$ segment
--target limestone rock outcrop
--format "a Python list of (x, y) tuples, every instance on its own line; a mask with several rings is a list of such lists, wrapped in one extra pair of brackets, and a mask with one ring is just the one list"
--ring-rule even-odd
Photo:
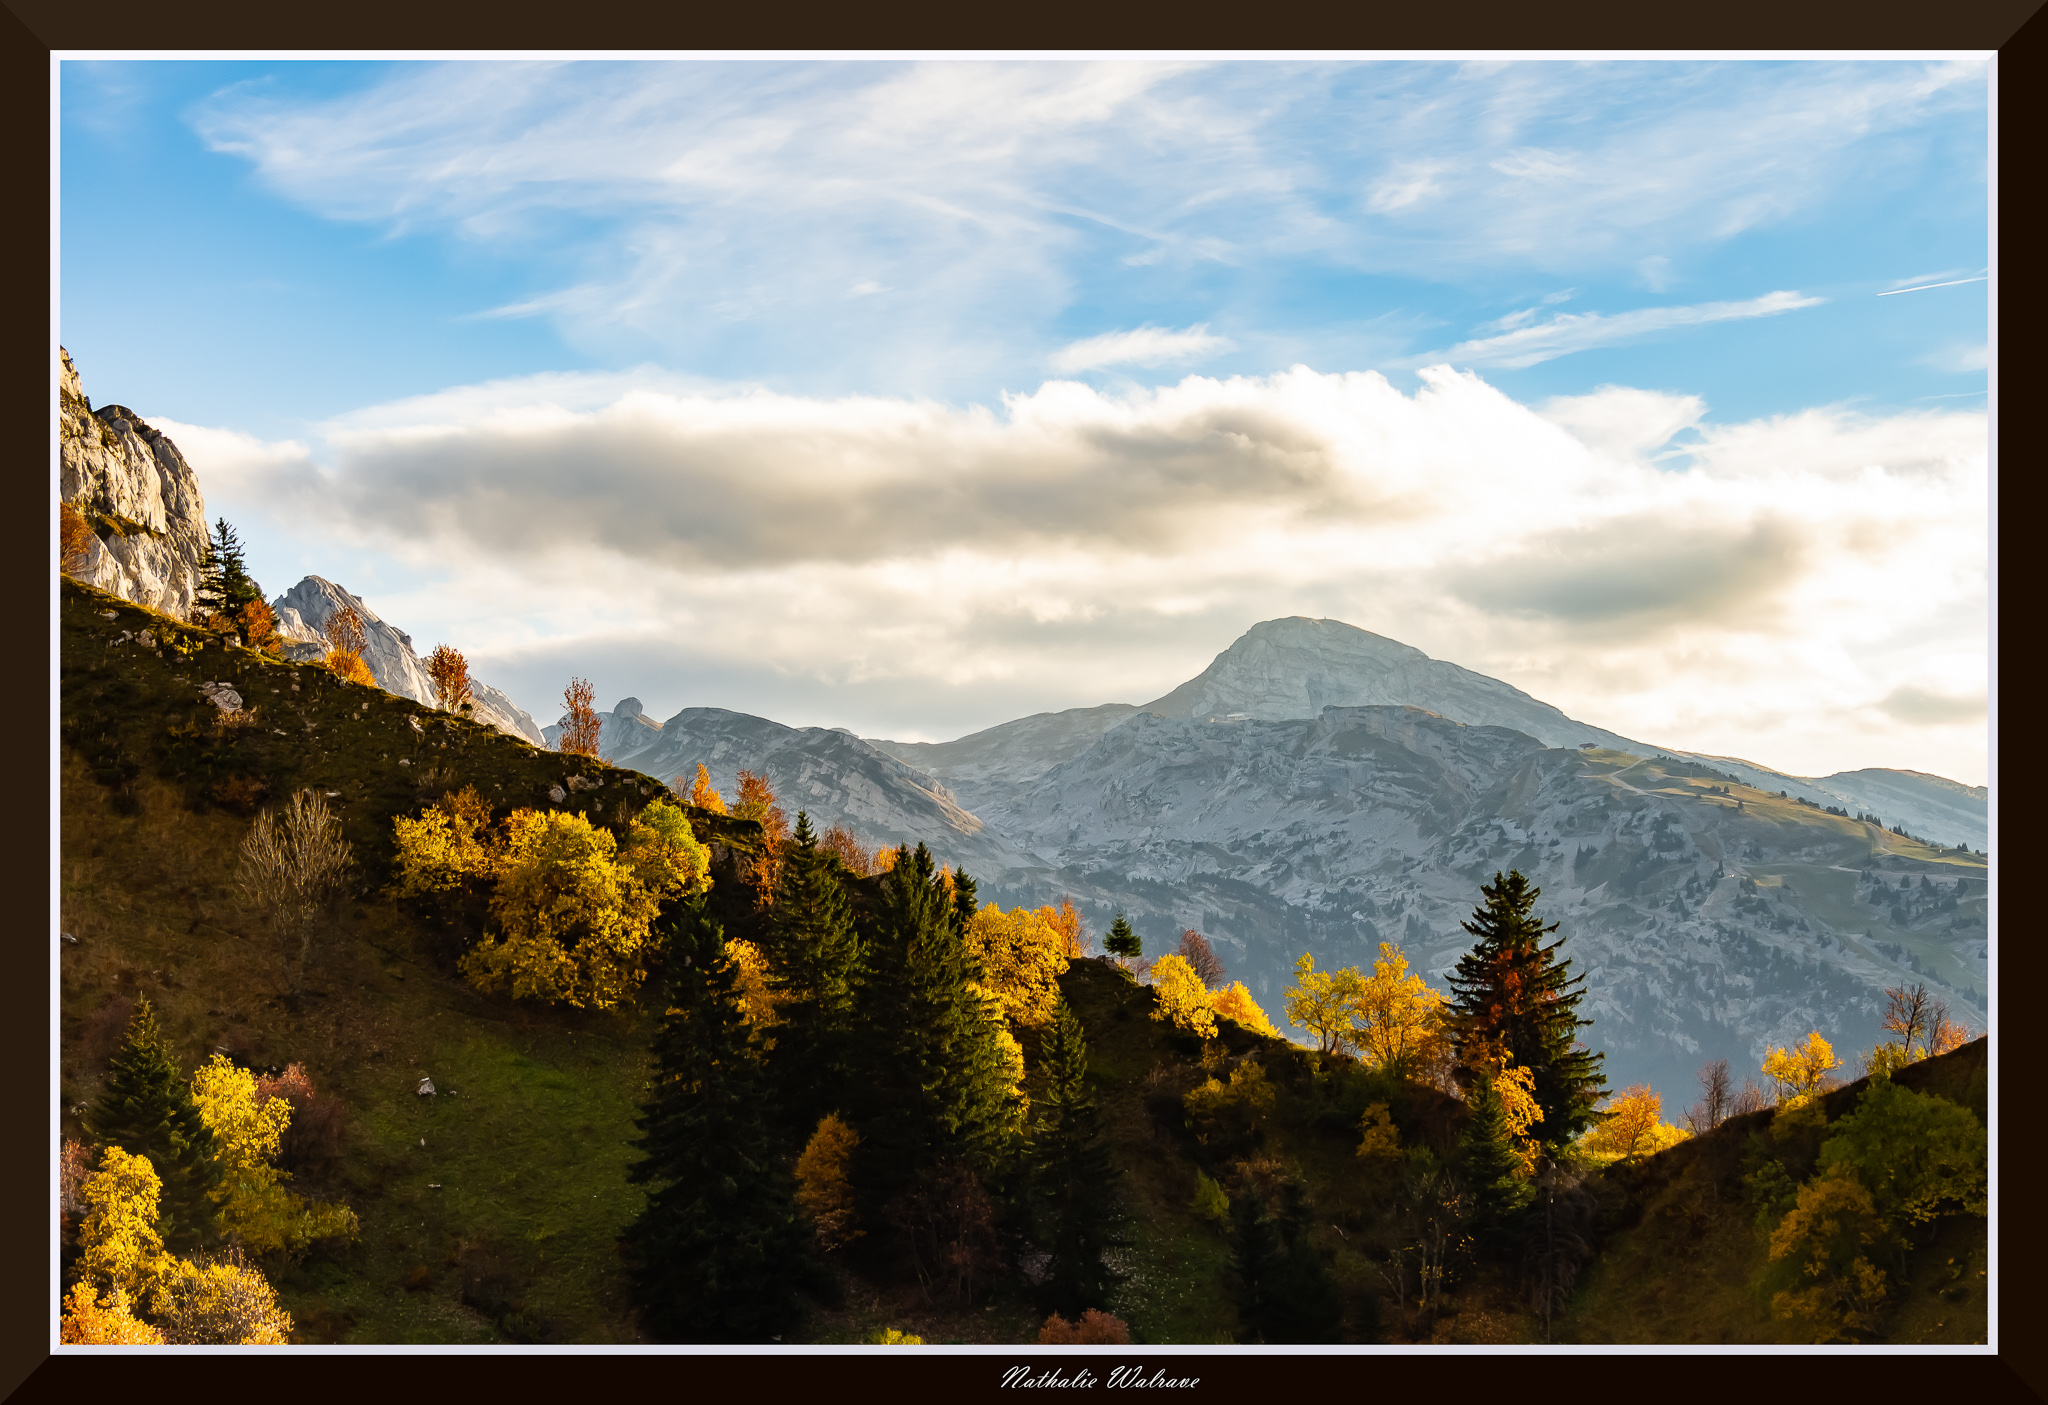
[[(359, 597), (323, 577), (311, 574), (270, 603), (287, 639), (287, 656), (311, 661), (325, 655), (324, 627), (331, 616), (345, 604), (353, 608), (362, 622), (364, 637), (363, 660), (382, 689), (432, 706), (438, 702), (433, 685), (407, 634), (390, 625)], [(498, 689), (472, 679), (471, 688), (477, 719), (540, 747), (547, 744), (535, 720)]]
[(79, 510), (93, 530), (95, 541), (79, 578), (113, 594), (184, 620), (189, 615), (208, 531), (205, 504), (194, 473), (173, 442), (124, 407), (112, 404), (93, 411), (69, 352), (60, 348), (60, 499)]

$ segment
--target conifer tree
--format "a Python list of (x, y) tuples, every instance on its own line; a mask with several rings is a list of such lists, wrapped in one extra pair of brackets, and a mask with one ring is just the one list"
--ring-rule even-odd
[(913, 854), (905, 848), (881, 883), (881, 910), (863, 968), (859, 996), (862, 1037), (855, 1052), (856, 1077), (847, 1094), (853, 1119), (865, 1142), (856, 1177), (867, 1206), (877, 1210), (905, 1189), (917, 1175), (949, 1159), (960, 1159), (984, 1176), (1002, 1167), (1009, 1154), (1015, 1102), (998, 1019), (973, 984), (977, 973), (964, 938), (961, 911), (972, 903), (973, 881), (956, 873), (951, 899), (928, 850), (921, 843)]
[(1126, 958), (1135, 958), (1142, 955), (1142, 941), (1130, 926), (1123, 913), (1118, 911), (1103, 944), (1110, 955)]
[(1495, 1250), (1505, 1246), (1527, 1197), (1527, 1187), (1513, 1177), (1521, 1162), (1515, 1151), (1504, 1104), (1490, 1076), (1476, 1078), (1469, 1100), (1470, 1115), (1459, 1149), (1467, 1183), (1473, 1188), (1473, 1230), (1483, 1245)]
[(1272, 1326), (1272, 1300), (1275, 1277), (1281, 1273), (1284, 1247), (1263, 1199), (1255, 1187), (1247, 1186), (1231, 1203), (1230, 1285), (1239, 1315), (1239, 1340), (1250, 1344), (1267, 1341), (1266, 1333)]
[(158, 1231), (167, 1245), (188, 1252), (213, 1238), (218, 1216), (209, 1196), (222, 1177), (215, 1159), (215, 1140), (161, 1036), (154, 1008), (146, 998), (139, 1000), (121, 1049), (114, 1055), (102, 1093), (89, 1117), (88, 1128), (100, 1142), (149, 1159), (163, 1187)]
[(237, 619), (246, 605), (262, 599), (261, 588), (248, 574), (242, 545), (235, 531), (224, 518), (219, 518), (210, 537), (202, 543), (192, 614), (196, 620), (205, 620), (209, 614), (217, 613), (232, 621)]
[(1082, 1024), (1062, 995), (1057, 1001), (1042, 1055), (1043, 1083), (1035, 1107), (1032, 1166), (1035, 1194), (1044, 1218), (1045, 1242), (1050, 1252), (1046, 1298), (1049, 1311), (1072, 1316), (1104, 1306), (1115, 1275), (1104, 1262), (1104, 1250), (1123, 1242), (1116, 1232), (1111, 1186), (1119, 1173), (1112, 1165), (1098, 1107), (1087, 1086), (1088, 1055)]
[(1274, 1343), (1328, 1343), (1341, 1341), (1343, 1332), (1343, 1299), (1326, 1261), (1310, 1240), (1311, 1217), (1306, 1192), (1300, 1181), (1291, 1179), (1284, 1184), (1277, 1226), (1284, 1253), (1269, 1279), (1261, 1339)]
[(654, 1070), (635, 1145), (645, 1156), (628, 1171), (630, 1181), (651, 1186), (645, 1209), (623, 1235), (632, 1291), (648, 1335), (661, 1342), (761, 1343), (783, 1333), (802, 1316), (797, 1287), (810, 1276), (806, 1229), (800, 1219), (793, 1186), (770, 1128), (764, 1075), (750, 1041), (722, 927), (707, 919), (701, 898), (679, 913), (669, 930), (667, 1010), (654, 1046)]
[(1541, 1132), (1546, 1143), (1559, 1146), (1598, 1120), (1593, 1108), (1607, 1093), (1601, 1054), (1589, 1051), (1577, 1042), (1577, 1031), (1592, 1024), (1576, 1015), (1585, 976), (1570, 976), (1570, 960), (1558, 957), (1563, 938), (1545, 947), (1542, 938), (1558, 928), (1538, 922), (1532, 909), (1541, 889), (1532, 888), (1518, 870), (1481, 887), (1485, 900), (1463, 928), (1479, 940), (1459, 961), (1448, 982), (1453, 993), (1451, 1014), (1458, 1080), (1469, 1087), (1504, 1053), (1534, 1073), (1533, 1095), (1542, 1111)]
[(806, 812), (800, 811), (793, 843), (786, 858), (768, 924), (768, 952), (783, 999), (777, 1004), (783, 1022), (778, 1031), (774, 1056), (783, 1110), (797, 1129), (814, 1127), (822, 1115), (844, 1104), (857, 1016), (855, 997), (860, 974), (861, 951), (834, 854), (819, 848)]

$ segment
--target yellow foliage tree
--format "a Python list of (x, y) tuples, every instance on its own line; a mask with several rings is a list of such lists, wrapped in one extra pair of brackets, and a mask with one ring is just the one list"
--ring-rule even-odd
[(772, 966), (765, 954), (752, 942), (742, 939), (730, 939), (725, 944), (725, 953), (732, 965), (742, 1014), (749, 1027), (750, 1037), (758, 1042), (764, 1052), (774, 1049), (775, 1039), (767, 1032), (783, 1022), (778, 1009), (780, 1002), (773, 978)]
[(471, 785), (459, 791), (446, 794), (415, 818), (400, 815), (394, 819), (398, 878), (390, 890), (394, 896), (413, 897), (459, 889), (467, 880), (488, 878), (495, 860), (489, 836), (490, 806)]
[(180, 1260), (166, 1276), (154, 1312), (163, 1322), (167, 1342), (182, 1345), (289, 1345), (294, 1321), (278, 1302), (274, 1290), (261, 1273), (230, 1253), (202, 1265)]
[(993, 902), (978, 910), (968, 924), (966, 943), (982, 968), (984, 987), (999, 1000), (1004, 1018), (1014, 1028), (1042, 1028), (1050, 1023), (1059, 993), (1057, 980), (1068, 968), (1065, 937), (1044, 915), (1052, 909), (1030, 911), (1021, 907), (1007, 914)]
[(134, 1317), (125, 1293), (118, 1287), (112, 1289), (102, 1298), (87, 1281), (80, 1280), (65, 1300), (65, 1309), (60, 1327), (60, 1342), (74, 1345), (165, 1345), (165, 1335), (155, 1327)]
[(1820, 1175), (1800, 1188), (1795, 1206), (1771, 1235), (1769, 1259), (1774, 1263), (1790, 1259), (1798, 1270), (1803, 1286), (1778, 1292), (1772, 1298), (1772, 1311), (1779, 1319), (1800, 1324), (1816, 1344), (1864, 1334), (1878, 1327), (1886, 1294), (1885, 1276), (1864, 1252), (1880, 1241), (1882, 1230), (1871, 1194), (1848, 1172)]
[(1227, 1149), (1251, 1140), (1276, 1103), (1276, 1093), (1256, 1059), (1246, 1058), (1230, 1071), (1227, 1084), (1216, 1076), (1221, 1070), (1221, 1060), (1205, 1051), (1204, 1065), (1211, 1071), (1203, 1084), (1187, 1093), (1182, 1102), (1201, 1143)]
[(1830, 1044), (1816, 1031), (1812, 1031), (1802, 1045), (1769, 1048), (1762, 1063), (1762, 1072), (1776, 1082), (1780, 1105), (1789, 1107), (1804, 1101), (1825, 1087), (1830, 1071), (1841, 1066)]
[(326, 667), (343, 681), (370, 687), (377, 686), (374, 675), (359, 653), (351, 650), (335, 649), (328, 653), (324, 662)]
[(97, 544), (96, 536), (82, 515), (71, 504), (60, 501), (58, 505), (59, 529), (59, 560), (62, 573), (76, 577), (84, 571)]
[(1444, 1043), (1449, 1036), (1444, 1017), (1449, 1009), (1446, 997), (1426, 985), (1419, 975), (1409, 974), (1407, 960), (1400, 947), (1382, 942), (1372, 975), (1359, 979), (1349, 1000), (1355, 1017), (1349, 1038), (1366, 1062), (1407, 1077), (1430, 1058), (1432, 1046)]
[(1065, 895), (1057, 906), (1043, 906), (1037, 909), (1037, 915), (1058, 934), (1061, 940), (1061, 954), (1069, 960), (1080, 959), (1086, 955), (1086, 938), (1081, 918), (1069, 895)]
[(145, 1305), (169, 1264), (157, 1226), (161, 1181), (148, 1158), (130, 1155), (118, 1146), (108, 1146), (102, 1154), (98, 1171), (86, 1180), (79, 1194), (85, 1210), (76, 1238), (81, 1251), (78, 1264), (82, 1278), (97, 1288), (119, 1292), (128, 1302)]
[[(707, 767), (702, 763), (698, 763), (696, 781), (689, 794), (689, 804), (722, 816), (727, 813), (725, 802), (711, 781)], [(682, 779), (679, 775), (675, 780), (675, 787), (679, 792), (682, 787)]]
[(476, 840), (496, 884), (489, 908), (500, 929), (462, 958), (461, 969), (482, 990), (509, 986), (513, 996), (608, 1009), (632, 993), (644, 978), (650, 926), (662, 901), (689, 897), (709, 887), (709, 852), (696, 840), (682, 808), (657, 798), (629, 826), (624, 844), (580, 814), (516, 811), (498, 835), (476, 838), (475, 811), (462, 812), (460, 796), (444, 800), (411, 825), (399, 820), (401, 883), (426, 891), (456, 883), (475, 872)]
[(1605, 1118), (1586, 1132), (1577, 1143), (1590, 1157), (1600, 1161), (1622, 1161), (1652, 1155), (1689, 1138), (1690, 1134), (1686, 1129), (1661, 1121), (1661, 1096), (1644, 1083), (1628, 1087), (1608, 1100), (1603, 1110)]
[(1364, 984), (1364, 978), (1355, 966), (1319, 973), (1311, 953), (1306, 952), (1296, 961), (1297, 982), (1284, 993), (1284, 1010), (1290, 1022), (1318, 1036), (1321, 1052), (1328, 1054), (1350, 1046), (1354, 1038), (1358, 996)]
[(1394, 1125), (1388, 1103), (1373, 1103), (1366, 1108), (1360, 1124), (1362, 1139), (1355, 1153), (1358, 1157), (1368, 1161), (1397, 1162), (1403, 1157), (1398, 1131)]
[(850, 1160), (861, 1138), (834, 1112), (821, 1120), (798, 1160), (796, 1168), (798, 1202), (810, 1219), (820, 1248), (828, 1253), (850, 1243), (865, 1233), (858, 1225), (857, 1200), (850, 1178)]
[(1169, 1022), (1178, 1029), (1195, 1034), (1206, 1040), (1215, 1038), (1216, 1016), (1209, 1003), (1209, 992), (1187, 961), (1178, 955), (1170, 954), (1160, 958), (1152, 967), (1152, 984), (1158, 1003), (1150, 1018), (1156, 1021)]
[(283, 1097), (259, 1098), (255, 1075), (217, 1054), (195, 1073), (190, 1087), (203, 1121), (215, 1137), (215, 1158), (223, 1172), (221, 1184), (211, 1195), (221, 1206), (222, 1225), (246, 1251), (260, 1255), (281, 1250), (299, 1252), (318, 1240), (333, 1238), (352, 1240), (360, 1230), (355, 1212), (343, 1206), (312, 1204), (280, 1185), (289, 1176), (272, 1164), (293, 1114), (292, 1103)]
[(1210, 993), (1209, 1002), (1212, 1010), (1219, 1018), (1228, 1018), (1258, 1033), (1275, 1038), (1282, 1037), (1263, 1010), (1250, 995), (1243, 982), (1239, 981)]

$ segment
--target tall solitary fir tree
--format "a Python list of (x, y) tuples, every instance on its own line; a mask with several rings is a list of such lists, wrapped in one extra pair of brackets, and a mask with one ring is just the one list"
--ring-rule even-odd
[(651, 1188), (645, 1208), (623, 1235), (632, 1293), (648, 1335), (661, 1342), (760, 1343), (783, 1333), (803, 1315), (797, 1287), (813, 1273), (794, 1188), (771, 1128), (765, 1075), (750, 1045), (734, 968), (726, 956), (723, 929), (706, 917), (700, 899), (677, 914), (668, 931), (668, 1007), (653, 1048), (654, 1067), (635, 1145), (644, 1155), (627, 1177)]
[(1103, 1259), (1106, 1250), (1124, 1242), (1117, 1230), (1112, 1186), (1119, 1173), (1112, 1165), (1098, 1106), (1087, 1086), (1088, 1056), (1082, 1024), (1062, 995), (1056, 1002), (1051, 1027), (1042, 1047), (1043, 1082), (1035, 1104), (1031, 1156), (1032, 1185), (1050, 1258), (1047, 1268), (1046, 1305), (1050, 1311), (1075, 1318), (1088, 1308), (1104, 1308), (1115, 1276)]
[(1557, 956), (1564, 939), (1544, 946), (1543, 938), (1558, 928), (1538, 922), (1532, 910), (1541, 890), (1532, 887), (1518, 870), (1481, 887), (1484, 901), (1464, 927), (1477, 941), (1449, 977), (1458, 1080), (1466, 1086), (1491, 1074), (1493, 1059), (1503, 1052), (1534, 1073), (1533, 1094), (1543, 1114), (1539, 1133), (1547, 1144), (1560, 1146), (1599, 1119), (1593, 1108), (1607, 1093), (1601, 1055), (1583, 1048), (1576, 1032), (1592, 1023), (1576, 1015), (1585, 976), (1570, 976), (1570, 961)]
[(878, 1212), (922, 1173), (956, 1157), (987, 1178), (1009, 1160), (1015, 1100), (1001, 1043), (999, 1018), (974, 985), (981, 974), (963, 937), (974, 900), (973, 881), (955, 873), (951, 892), (922, 843), (915, 852), (903, 851), (881, 882), (881, 906), (858, 991), (861, 1036), (853, 1054), (855, 1077), (848, 1091), (849, 1113), (864, 1141), (854, 1177), (867, 1209)]
[(262, 599), (261, 587), (248, 575), (243, 548), (235, 531), (224, 518), (218, 518), (210, 538), (202, 544), (192, 611), (193, 618), (203, 620), (213, 612), (235, 621), (248, 604)]
[(213, 1135), (204, 1123), (185, 1077), (181, 1074), (161, 1036), (153, 1005), (145, 998), (139, 1001), (120, 1050), (114, 1056), (101, 1094), (88, 1119), (88, 1130), (101, 1142), (149, 1159), (162, 1185), (158, 1230), (166, 1245), (185, 1253), (211, 1242), (217, 1228), (217, 1212), (209, 1196), (222, 1180)]
[(800, 811), (793, 841), (784, 863), (767, 926), (768, 953), (783, 997), (773, 1059), (782, 1108), (794, 1129), (813, 1129), (824, 1114), (845, 1105), (856, 1031), (856, 992), (861, 976), (861, 948), (842, 884), (841, 865), (833, 853), (820, 849), (805, 812)]
[(1111, 955), (1126, 958), (1135, 958), (1142, 955), (1142, 941), (1128, 923), (1123, 913), (1117, 912), (1104, 941), (1105, 950)]

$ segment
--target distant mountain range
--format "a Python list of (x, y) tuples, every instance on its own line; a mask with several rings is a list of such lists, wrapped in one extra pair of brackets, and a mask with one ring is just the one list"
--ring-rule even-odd
[(687, 785), (700, 761), (728, 794), (742, 766), (767, 775), (790, 812), (806, 808), (819, 828), (844, 823), (870, 844), (921, 840), (977, 877), (987, 898), (1035, 905), (1071, 892), (1098, 934), (1121, 909), (1155, 952), (1199, 928), (1275, 1016), (1302, 950), (1326, 964), (1370, 964), (1379, 941), (1399, 942), (1436, 983), (1470, 942), (1460, 926), (1495, 870), (1520, 867), (1546, 890), (1539, 909), (1570, 938), (1566, 950), (1588, 977), (1591, 1044), (1606, 1051), (1614, 1083), (1650, 1082), (1678, 1100), (1690, 1099), (1693, 1070), (1713, 1056), (1753, 1070), (1766, 1046), (1819, 1028), (1850, 1053), (1874, 1042), (1883, 985), (1924, 978), (1962, 1020), (1983, 1021), (1988, 949), (1984, 858), (1893, 833), (1858, 814), (1946, 843), (1984, 843), (1986, 792), (1909, 771), (1860, 771), (1813, 779), (1636, 741), (1584, 724), (1508, 685), (1334, 620), (1285, 619), (1257, 624), (1194, 679), (1147, 705), (1112, 704), (1027, 717), (944, 744), (902, 743), (694, 707), (656, 725), (631, 698), (603, 717), (601, 751), (619, 765)]

